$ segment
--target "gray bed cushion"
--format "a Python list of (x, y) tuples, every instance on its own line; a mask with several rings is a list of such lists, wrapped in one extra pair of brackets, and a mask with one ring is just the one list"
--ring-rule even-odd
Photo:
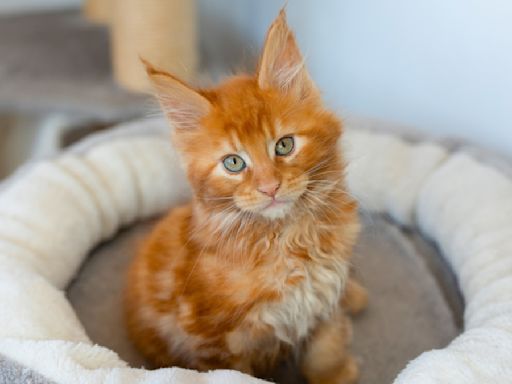
[[(413, 232), (402, 230), (383, 217), (363, 215), (364, 229), (355, 252), (354, 262), (357, 275), (370, 292), (370, 304), (366, 312), (354, 319), (354, 351), (362, 363), (361, 384), (380, 383), (390, 383), (407, 362), (426, 350), (444, 347), (460, 332), (462, 302), (458, 293), (455, 281), (434, 247)], [(112, 240), (102, 245), (93, 252), (68, 290), (68, 296), (86, 330), (94, 342), (110, 348), (135, 367), (144, 366), (144, 360), (128, 341), (123, 324), (121, 300), (125, 271), (139, 244), (155, 223), (146, 221), (121, 232)], [(283, 376), (293, 377), (293, 373), (287, 371)]]

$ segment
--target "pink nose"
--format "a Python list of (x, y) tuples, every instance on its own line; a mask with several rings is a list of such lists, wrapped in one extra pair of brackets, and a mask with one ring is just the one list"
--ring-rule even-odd
[(273, 182), (267, 184), (261, 185), (258, 187), (258, 191), (262, 193), (271, 197), (274, 197), (276, 193), (280, 186), (280, 183), (278, 182)]

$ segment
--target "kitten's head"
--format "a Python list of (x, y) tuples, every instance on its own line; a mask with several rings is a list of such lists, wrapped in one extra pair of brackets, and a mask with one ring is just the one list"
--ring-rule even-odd
[(194, 89), (167, 73), (157, 70), (146, 63), (148, 73), (155, 88), (162, 107), (173, 128), (173, 140), (184, 161), (188, 176), (198, 200), (203, 202), (211, 209), (220, 209), (230, 212), (248, 212), (271, 219), (282, 218), (298, 207), (313, 203), (321, 197), (318, 192), (336, 184), (340, 176), (340, 163), (337, 152), (337, 143), (342, 127), (335, 116), (324, 108), (318, 91), (307, 72), (295, 39), (286, 22), (286, 14), (282, 11), (269, 30), (257, 72), (254, 76), (235, 76), (214, 89), (202, 90)]

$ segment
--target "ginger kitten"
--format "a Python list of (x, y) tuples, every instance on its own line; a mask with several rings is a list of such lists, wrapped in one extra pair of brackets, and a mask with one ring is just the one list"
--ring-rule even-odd
[(188, 205), (172, 209), (150, 235), (131, 266), (125, 293), (126, 318), (130, 337), (141, 352), (157, 367), (178, 366), (200, 370), (230, 368), (266, 378), (275, 366), (291, 354), (298, 358), (302, 372), (311, 383), (354, 383), (358, 375), (357, 365), (346, 349), (351, 337), (350, 324), (344, 311), (355, 312), (366, 306), (366, 292), (349, 277), (349, 258), (359, 230), (356, 204), (345, 191), (343, 177), (344, 163), (337, 146), (342, 124), (323, 104), (318, 91), (307, 72), (293, 34), (287, 26), (285, 14), (282, 10), (268, 33), (258, 69), (254, 76), (236, 76), (214, 89), (194, 89), (169, 74), (145, 64), (162, 107), (173, 129), (173, 142), (181, 156), (193, 191), (193, 199)]

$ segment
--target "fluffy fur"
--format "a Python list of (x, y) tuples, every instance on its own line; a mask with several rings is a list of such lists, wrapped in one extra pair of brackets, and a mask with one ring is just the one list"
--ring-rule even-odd
[[(342, 126), (336, 116), (324, 108), (318, 91), (306, 71), (302, 57), (282, 11), (269, 30), (257, 73), (253, 76), (237, 76), (214, 89), (195, 90), (169, 74), (145, 64), (161, 104), (173, 128), (173, 142), (181, 155), (194, 195), (189, 204), (172, 210), (159, 224), (145, 243), (130, 269), (125, 295), (127, 324), (132, 340), (155, 366), (175, 365), (202, 370), (230, 368), (265, 377), (278, 363), (292, 352), (298, 357), (304, 374), (313, 383), (351, 383), (357, 379), (357, 367), (346, 349), (350, 336), (350, 326), (343, 307), (355, 312), (365, 305), (366, 295), (363, 289), (349, 278), (349, 257), (359, 229), (356, 204), (346, 192), (342, 176), (344, 167), (337, 145)], [(234, 153), (245, 161), (246, 167), (239, 174), (225, 170), (223, 158)], [(294, 149), (285, 156), (276, 155), (275, 144), (283, 137), (293, 137)]]

